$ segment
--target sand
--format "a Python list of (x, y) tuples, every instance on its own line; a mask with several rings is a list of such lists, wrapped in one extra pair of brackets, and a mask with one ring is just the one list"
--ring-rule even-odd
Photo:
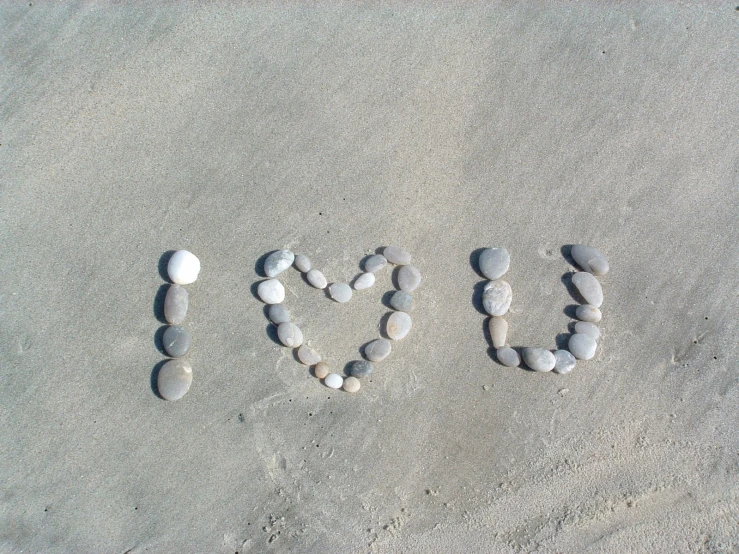
[[(33, 4), (4, 3), (0, 15), (0, 552), (398, 552), (725, 552), (739, 549), (737, 285), (739, 189), (739, 11), (731, 3), (500, 4), (285, 7), (258, 5)], [(254, 291), (262, 255), (282, 247), (306, 254), (331, 282), (358, 275), (358, 260), (390, 243), (410, 250), (425, 279), (415, 295), (414, 328), (355, 395), (328, 390), (275, 341)], [(480, 247), (506, 246), (513, 256), (507, 279), (514, 291), (509, 334), (512, 345), (555, 348), (574, 302), (563, 280), (572, 268), (561, 253), (570, 243), (588, 243), (607, 253), (612, 269), (601, 281), (605, 296), (599, 353), (564, 377), (504, 367), (493, 361), (479, 301), (482, 279), (473, 266)], [(290, 270), (285, 279), (288, 305), (310, 341), (339, 372), (377, 332), (391, 273), (344, 305), (333, 303)], [(203, 270), (190, 292), (192, 388), (181, 401), (165, 402), (152, 390), (152, 374), (162, 363), (160, 308), (167, 252), (186, 248), (200, 257)]]

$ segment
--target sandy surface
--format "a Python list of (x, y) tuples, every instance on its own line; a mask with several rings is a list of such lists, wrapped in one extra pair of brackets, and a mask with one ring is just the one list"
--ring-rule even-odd
[[(258, 7), (34, 4), (4, 3), (0, 16), (0, 552), (240, 552), (725, 552), (739, 549), (737, 274), (739, 270), (739, 11), (730, 3), (500, 6), (281, 9)], [(268, 335), (262, 304), (252, 294), (259, 257), (280, 247), (307, 254), (331, 281), (352, 278), (362, 257), (389, 243), (409, 249), (423, 274), (413, 330), (356, 396), (327, 390)], [(509, 336), (512, 344), (555, 348), (556, 337), (568, 330), (565, 244), (590, 243), (607, 253), (613, 270), (601, 280), (606, 296), (599, 354), (566, 377), (501, 367), (493, 360), (478, 297), (482, 280), (470, 263), (481, 246), (507, 246), (513, 259), (507, 278), (514, 290)], [(162, 257), (182, 247), (202, 259), (201, 278), (190, 286), (193, 386), (183, 401), (165, 403), (151, 389), (151, 373), (164, 357), (156, 347)], [(338, 370), (377, 332), (390, 273), (348, 305), (333, 304), (291, 270), (286, 279), (289, 307), (311, 341)]]

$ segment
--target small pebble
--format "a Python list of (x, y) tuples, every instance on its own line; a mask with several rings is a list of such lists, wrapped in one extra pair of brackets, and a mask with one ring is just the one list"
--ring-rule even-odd
[(277, 325), (282, 323), (289, 322), (291, 318), (291, 314), (289, 310), (282, 304), (271, 304), (268, 310), (268, 316), (271, 322)]
[(351, 287), (347, 284), (343, 283), (334, 283), (329, 286), (329, 292), (331, 297), (337, 302), (341, 303), (345, 303), (349, 301), (352, 297), (352, 291)]
[(523, 348), (523, 359), (527, 366), (535, 371), (542, 372), (546, 372), (550, 371), (554, 368), (556, 361), (554, 354), (548, 350), (541, 348)]
[(303, 335), (301, 330), (295, 325), (289, 322), (286, 322), (279, 324), (277, 330), (279, 339), (285, 347), (295, 348), (300, 346), (303, 342)]
[(594, 324), (589, 322), (584, 322), (583, 321), (575, 323), (575, 333), (585, 334), (589, 336), (593, 339), (597, 341), (600, 336), (600, 331), (598, 327)]
[(503, 348), (506, 343), (508, 324), (506, 320), (501, 317), (497, 316), (491, 318), (489, 322), (489, 329), (493, 345), (496, 349)]
[(330, 372), (329, 365), (325, 362), (322, 361), (315, 365), (314, 372), (315, 377), (320, 379), (324, 379)]
[(378, 338), (366, 345), (364, 351), (365, 356), (372, 362), (379, 362), (385, 359), (391, 352), (392, 347), (390, 340), (383, 338)]
[(191, 334), (183, 327), (175, 325), (171, 325), (165, 330), (162, 337), (163, 346), (168, 355), (174, 358), (178, 358), (184, 356), (189, 349), (191, 342)]
[(412, 326), (412, 321), (410, 316), (404, 312), (393, 312), (387, 321), (386, 332), (390, 339), (395, 340), (400, 340), (408, 334)]
[(320, 289), (324, 289), (327, 285), (327, 280), (323, 274), (319, 271), (315, 269), (312, 269), (307, 272), (306, 277), (311, 286)]
[(502, 280), (495, 280), (487, 283), (484, 288), (483, 295), (483, 306), (487, 313), (493, 316), (503, 316), (508, 310), (512, 300), (512, 290), (509, 284)]
[(375, 274), (368, 272), (364, 273), (357, 278), (354, 283), (354, 290), (364, 290), (369, 288), (373, 286), (375, 282)]
[(310, 259), (304, 255), (300, 254), (296, 255), (293, 262), (296, 268), (303, 273), (306, 273), (311, 270), (312, 266)]
[(390, 299), (389, 303), (394, 310), (408, 313), (412, 312), (414, 306), (414, 302), (413, 298), (410, 294), (406, 292), (401, 290), (394, 293)]
[(389, 246), (384, 249), (383, 253), (385, 258), (391, 263), (398, 265), (405, 265), (411, 263), (411, 254), (404, 250), (400, 248), (393, 246)]
[(588, 304), (577, 306), (576, 313), (576, 317), (581, 320), (587, 322), (596, 323), (600, 322), (602, 318), (602, 314), (600, 310), (594, 306)]
[(269, 279), (261, 282), (258, 286), (257, 293), (261, 300), (267, 304), (279, 304), (285, 299), (285, 289), (281, 282), (275, 279)]
[(554, 372), (561, 374), (566, 374), (573, 370), (576, 364), (576, 359), (568, 350), (556, 350), (554, 353), (555, 361)]
[(378, 271), (386, 266), (388, 262), (386, 258), (380, 254), (376, 254), (369, 257), (364, 263), (364, 268), (366, 272), (374, 273)]
[(569, 350), (575, 358), (582, 360), (589, 360), (594, 357), (597, 347), (596, 341), (589, 336), (584, 334), (576, 333), (571, 336), (568, 343)]
[(170, 360), (163, 365), (160, 370), (157, 377), (157, 386), (159, 394), (166, 400), (173, 401), (180, 399), (188, 392), (192, 382), (192, 370), (190, 364), (183, 360)]
[(586, 301), (589, 304), (599, 308), (603, 301), (603, 294), (601, 286), (597, 279), (592, 274), (585, 272), (576, 272), (572, 277), (572, 282)]
[(354, 377), (365, 377), (371, 374), (374, 368), (370, 362), (365, 360), (358, 360), (352, 362), (349, 368), (349, 374)]
[(167, 270), (169, 278), (174, 284), (185, 285), (195, 282), (199, 274), (201, 267), (200, 261), (195, 255), (188, 251), (184, 250), (180, 250), (175, 252), (169, 260)]
[(172, 324), (179, 324), (183, 322), (187, 314), (189, 303), (189, 293), (185, 288), (177, 284), (173, 284), (168, 288), (164, 302), (164, 314), (166, 321)]
[(479, 255), (479, 264), (480, 270), (489, 280), (496, 280), (503, 276), (508, 271), (510, 264), (510, 255), (506, 248), (487, 248)]
[(340, 389), (343, 384), (343, 379), (340, 375), (333, 373), (329, 373), (324, 379), (324, 384), (328, 387), (334, 389)]
[(291, 266), (293, 264), (295, 257), (291, 251), (287, 250), (279, 250), (269, 255), (264, 262), (264, 271), (267, 277), (272, 278), (281, 273)]
[(399, 287), (401, 290), (409, 293), (413, 292), (420, 284), (422, 280), (421, 272), (414, 266), (410, 265), (405, 265), (399, 269), (397, 278)]
[(514, 367), (520, 365), (521, 360), (519, 354), (512, 348), (508, 347), (504, 347), (496, 350), (496, 355), (499, 362), (505, 366), (510, 367)]
[(607, 259), (603, 253), (592, 247), (582, 244), (572, 245), (570, 254), (577, 264), (585, 271), (598, 276), (605, 275), (609, 270), (609, 265)]
[(343, 384), (343, 388), (345, 392), (353, 393), (357, 392), (361, 387), (360, 381), (356, 377), (350, 376), (344, 380)]
[(316, 364), (320, 362), (322, 358), (320, 354), (314, 349), (310, 347), (303, 343), (298, 349), (297, 355), (299, 359), (303, 364), (308, 366)]

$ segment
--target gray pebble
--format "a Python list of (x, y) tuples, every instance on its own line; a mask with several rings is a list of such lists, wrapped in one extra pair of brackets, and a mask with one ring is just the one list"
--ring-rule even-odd
[(184, 356), (189, 349), (191, 342), (191, 335), (184, 327), (173, 325), (170, 326), (164, 331), (162, 339), (164, 348), (168, 355), (174, 358), (178, 358)]
[(572, 282), (586, 301), (589, 304), (599, 308), (603, 301), (603, 294), (601, 286), (597, 279), (592, 274), (585, 272), (576, 272), (572, 277)]
[(561, 374), (566, 374), (573, 370), (576, 364), (576, 359), (568, 350), (556, 350), (554, 353), (555, 361), (554, 372)]
[(593, 339), (597, 341), (600, 336), (600, 331), (598, 327), (593, 323), (580, 321), (575, 324), (575, 332), (577, 333), (584, 334), (589, 336)]
[(390, 299), (389, 303), (394, 310), (409, 313), (414, 309), (414, 302), (413, 298), (410, 294), (406, 292), (401, 290), (394, 293)]
[(271, 278), (279, 274), (288, 268), (293, 264), (295, 257), (291, 251), (287, 250), (280, 250), (269, 255), (264, 262), (264, 271), (267, 276)]
[(303, 335), (301, 330), (294, 324), (289, 322), (285, 322), (280, 324), (279, 323), (277, 330), (279, 339), (285, 347), (296, 348), (303, 344)]
[(480, 270), (489, 280), (496, 280), (503, 276), (508, 271), (510, 263), (510, 255), (506, 248), (487, 248), (479, 255), (479, 264)]
[(542, 372), (546, 372), (551, 371), (554, 367), (556, 362), (554, 354), (548, 350), (541, 348), (524, 348), (523, 353), (523, 358), (526, 365), (535, 371)]
[(268, 312), (268, 316), (271, 322), (277, 325), (285, 322), (289, 322), (291, 318), (291, 314), (289, 310), (282, 304), (274, 304), (269, 306)]
[(293, 262), (296, 268), (303, 273), (306, 273), (311, 270), (312, 266), (310, 259), (304, 255), (300, 254), (296, 255)]
[(389, 318), (386, 325), (386, 332), (389, 338), (393, 340), (400, 340), (408, 334), (412, 326), (412, 322), (411, 318), (407, 313), (401, 312), (393, 312)]
[(186, 316), (189, 304), (189, 293), (184, 287), (174, 284), (169, 287), (166, 294), (164, 302), (164, 314), (166, 321), (172, 324), (179, 324), (183, 322)]
[(303, 343), (298, 349), (297, 355), (299, 359), (303, 364), (308, 366), (318, 364), (322, 359), (321, 355), (314, 349)]
[(411, 254), (404, 250), (400, 248), (393, 246), (389, 246), (384, 249), (383, 254), (386, 259), (391, 263), (398, 265), (405, 265), (411, 263)]
[(594, 357), (597, 347), (596, 341), (589, 336), (584, 334), (576, 333), (571, 336), (568, 344), (569, 350), (575, 358), (582, 360), (589, 360)]
[(491, 318), (489, 322), (489, 329), (493, 345), (497, 349), (503, 348), (506, 343), (508, 324), (504, 318), (497, 316)]
[(354, 377), (358, 378), (365, 377), (371, 374), (373, 370), (373, 366), (369, 361), (363, 360), (352, 361), (349, 370), (349, 374)]
[(354, 290), (364, 290), (369, 288), (373, 286), (375, 282), (375, 277), (373, 273), (367, 272), (362, 274), (355, 280), (354, 285)]
[(386, 266), (388, 262), (386, 258), (380, 254), (376, 254), (369, 257), (364, 263), (364, 268), (366, 272), (374, 273), (378, 271)]
[(594, 306), (588, 304), (577, 306), (576, 313), (576, 317), (581, 320), (593, 323), (597, 323), (601, 321), (602, 317), (601, 311)]
[(188, 362), (181, 360), (170, 360), (163, 365), (160, 370), (157, 377), (157, 386), (159, 394), (166, 400), (173, 401), (180, 399), (188, 392), (192, 382), (192, 369)]
[(364, 354), (371, 362), (379, 362), (385, 359), (390, 354), (392, 347), (390, 341), (384, 338), (379, 338), (374, 340), (365, 346)]
[(327, 280), (323, 274), (319, 271), (315, 269), (312, 269), (307, 272), (306, 277), (311, 286), (320, 289), (324, 289), (327, 285)]
[(345, 303), (349, 301), (352, 297), (352, 291), (351, 287), (347, 284), (343, 283), (334, 283), (329, 286), (329, 292), (331, 297), (337, 302), (341, 303)]
[(581, 244), (577, 244), (572, 246), (570, 254), (575, 261), (584, 271), (600, 276), (605, 275), (609, 270), (609, 266), (608, 261), (604, 254), (593, 247)]
[(512, 348), (508, 347), (504, 347), (496, 350), (496, 355), (499, 362), (505, 366), (510, 367), (514, 367), (520, 365), (521, 360), (519, 354)]
[(285, 292), (284, 287), (281, 282), (275, 279), (268, 279), (259, 283), (257, 293), (261, 300), (267, 304), (279, 304), (285, 299)]
[(420, 285), (422, 278), (420, 271), (415, 267), (411, 265), (405, 265), (399, 269), (397, 278), (399, 287), (401, 290), (409, 293), (412, 292)]
[(487, 313), (493, 316), (503, 316), (508, 310), (512, 300), (512, 290), (509, 284), (503, 280), (489, 281), (484, 287), (483, 296), (483, 306)]

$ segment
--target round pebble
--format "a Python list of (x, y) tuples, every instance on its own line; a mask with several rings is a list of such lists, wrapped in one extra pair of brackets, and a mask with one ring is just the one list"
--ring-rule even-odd
[(576, 359), (568, 350), (556, 350), (554, 353), (555, 361), (554, 372), (561, 374), (566, 374), (573, 370), (576, 364)]
[(177, 284), (173, 284), (168, 288), (164, 302), (164, 314), (166, 321), (172, 324), (179, 324), (183, 322), (187, 314), (189, 303), (189, 293), (185, 288)]
[(330, 372), (329, 365), (325, 362), (321, 361), (315, 365), (314, 372), (315, 376), (320, 379), (324, 379)]
[(343, 390), (350, 393), (354, 393), (358, 391), (361, 387), (360, 381), (356, 377), (350, 376), (345, 379), (343, 383)]
[(277, 325), (282, 323), (289, 322), (291, 318), (291, 314), (289, 310), (282, 304), (271, 304), (268, 310), (268, 316), (271, 322)]
[(380, 270), (386, 266), (388, 262), (386, 258), (380, 254), (376, 254), (369, 257), (364, 263), (364, 268), (366, 272), (374, 273)]
[(364, 350), (364, 354), (371, 362), (379, 362), (385, 359), (391, 352), (392, 347), (390, 340), (383, 338), (378, 338), (366, 345)]
[(487, 313), (493, 316), (503, 316), (508, 310), (512, 300), (512, 290), (509, 284), (502, 280), (495, 280), (487, 283), (484, 288), (483, 295), (483, 306)]
[(576, 272), (572, 277), (572, 282), (586, 301), (589, 304), (599, 308), (603, 301), (603, 294), (601, 286), (597, 279), (592, 274), (585, 272)]
[(303, 342), (303, 335), (301, 330), (295, 325), (289, 322), (285, 322), (278, 325), (277, 331), (279, 339), (284, 346), (292, 348), (299, 347)]
[(311, 270), (312, 266), (310, 259), (304, 255), (300, 254), (295, 256), (293, 263), (298, 270), (304, 273), (306, 273)]
[(496, 349), (503, 348), (506, 343), (508, 324), (504, 318), (497, 316), (491, 318), (489, 322), (489, 329), (493, 345)]
[(489, 280), (496, 280), (503, 276), (508, 271), (510, 264), (510, 255), (506, 248), (487, 248), (479, 255), (479, 264), (480, 270)]
[(185, 285), (195, 282), (201, 269), (201, 265), (199, 260), (195, 255), (188, 251), (184, 250), (179, 250), (173, 254), (168, 263), (167, 270), (169, 278), (174, 284)]
[(542, 372), (546, 372), (550, 371), (554, 368), (556, 361), (554, 354), (548, 350), (541, 348), (524, 348), (523, 353), (523, 358), (526, 365), (535, 371)]
[(411, 265), (405, 265), (399, 269), (397, 278), (399, 287), (401, 290), (409, 293), (413, 292), (420, 284), (422, 280), (421, 272), (415, 267)]
[(604, 275), (609, 271), (609, 266), (608, 261), (604, 254), (593, 247), (581, 244), (577, 244), (572, 246), (570, 253), (575, 262), (585, 271), (599, 276)]
[(406, 292), (401, 290), (394, 293), (390, 299), (389, 303), (394, 310), (408, 313), (412, 312), (414, 306), (414, 302), (413, 298), (410, 294)]
[(279, 304), (285, 299), (285, 289), (281, 282), (275, 279), (269, 279), (261, 282), (258, 286), (257, 293), (260, 299), (267, 304)]
[(510, 367), (514, 367), (520, 365), (521, 360), (519, 354), (512, 348), (508, 347), (504, 347), (496, 350), (496, 355), (499, 362), (505, 366)]
[(337, 302), (341, 303), (345, 303), (349, 301), (352, 297), (352, 291), (351, 287), (347, 284), (343, 283), (334, 283), (329, 286), (329, 292), (331, 297)]
[(375, 276), (372, 272), (364, 273), (357, 278), (354, 283), (354, 290), (364, 290), (369, 288), (373, 286), (375, 282)]
[(600, 336), (600, 331), (598, 327), (594, 324), (589, 322), (580, 321), (575, 324), (575, 333), (584, 334), (589, 336), (593, 339), (597, 341)]
[(314, 349), (310, 347), (303, 343), (298, 349), (297, 355), (301, 363), (308, 366), (316, 364), (320, 362), (322, 358), (320, 354)]
[(575, 358), (582, 360), (589, 360), (593, 358), (597, 348), (597, 344), (595, 340), (589, 336), (584, 334), (576, 333), (571, 336), (568, 343), (569, 350)]
[(374, 368), (370, 362), (365, 360), (358, 360), (352, 362), (350, 366), (348, 371), (351, 376), (359, 378), (361, 377), (365, 377), (371, 374)]
[(178, 358), (184, 356), (187, 352), (191, 344), (191, 335), (185, 328), (176, 325), (172, 325), (165, 330), (162, 338), (163, 346), (168, 355), (174, 358)]
[(320, 289), (324, 289), (327, 285), (327, 280), (323, 274), (319, 271), (315, 269), (312, 269), (307, 272), (306, 277), (311, 286)]
[(587, 322), (596, 323), (600, 322), (602, 318), (602, 314), (600, 310), (594, 306), (588, 304), (577, 306), (576, 313), (576, 317), (581, 320)]
[(395, 340), (400, 340), (408, 334), (412, 326), (412, 321), (410, 316), (404, 312), (393, 312), (387, 321), (386, 332), (390, 339)]
[(389, 246), (384, 249), (383, 254), (387, 261), (396, 265), (405, 265), (411, 263), (411, 254), (404, 250), (398, 247), (393, 246)]
[(170, 360), (163, 365), (160, 370), (157, 377), (157, 386), (159, 394), (166, 400), (173, 401), (180, 399), (188, 392), (192, 382), (192, 369), (188, 362), (181, 360)]
[(334, 389), (340, 389), (343, 384), (343, 379), (340, 375), (333, 373), (329, 373), (324, 379), (324, 384), (328, 387)]
[(275, 252), (274, 252), (267, 257), (264, 262), (264, 271), (267, 277), (272, 278), (281, 273), (291, 266), (293, 264), (295, 257), (291, 251), (287, 250), (280, 250)]

